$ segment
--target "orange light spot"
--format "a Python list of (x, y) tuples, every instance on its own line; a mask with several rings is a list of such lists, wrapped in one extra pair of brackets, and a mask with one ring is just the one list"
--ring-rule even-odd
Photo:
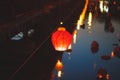
[(107, 80), (110, 79), (110, 75), (108, 74), (107, 73), (106, 78)]
[(112, 59), (115, 55), (113, 51), (111, 53), (111, 57)]
[(116, 1), (114, 1), (113, 4), (116, 5)]
[(100, 73), (98, 76), (99, 78), (103, 78), (103, 77)]
[(63, 63), (59, 60), (58, 60), (55, 66), (56, 70), (58, 70), (58, 71), (63, 69)]
[(56, 30), (61, 31), (65, 31), (67, 29), (63, 27), (60, 27)]

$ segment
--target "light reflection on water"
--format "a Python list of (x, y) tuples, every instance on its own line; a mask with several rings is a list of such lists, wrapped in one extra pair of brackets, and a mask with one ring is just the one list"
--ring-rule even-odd
[[(104, 29), (104, 21), (102, 22), (100, 22), (96, 19), (93, 23), (91, 27), (91, 33), (88, 32), (87, 26), (86, 24), (85, 29), (80, 29), (77, 33), (77, 37), (76, 44), (73, 43), (72, 46), (72, 51), (69, 59), (68, 53), (66, 52), (64, 52), (62, 59), (63, 65), (64, 63), (63, 74), (61, 78), (57, 78), (57, 75), (54, 80), (96, 80), (97, 74), (98, 69), (101, 68), (105, 68), (110, 76), (110, 80), (120, 80), (119, 73), (120, 75), (120, 59), (116, 57), (112, 58), (109, 60), (103, 60), (102, 61), (101, 56), (105, 54), (110, 55), (114, 48), (113, 44), (119, 44), (120, 46), (120, 42), (118, 40), (120, 37), (120, 27), (119, 29), (120, 24), (119, 22), (112, 20), (112, 24), (115, 29), (114, 33), (105, 32)], [(91, 42), (95, 40), (99, 43), (99, 48), (98, 52), (93, 54), (91, 51), (90, 46), (91, 46)], [(86, 22), (85, 25), (87, 22), (86, 20)]]

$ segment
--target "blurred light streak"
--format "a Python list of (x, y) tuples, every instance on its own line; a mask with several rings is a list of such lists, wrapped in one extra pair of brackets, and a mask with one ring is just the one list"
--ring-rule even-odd
[(77, 30), (74, 30), (73, 35), (73, 43), (76, 44), (77, 32)]
[(88, 0), (86, 0), (86, 2), (82, 12), (80, 15), (79, 19), (77, 23), (77, 30), (81, 29), (80, 28), (80, 25), (83, 25), (84, 23), (85, 16), (88, 4)]
[(100, 12), (103, 13), (103, 0), (100, 0), (99, 3)]
[(88, 26), (91, 26), (92, 24), (92, 12), (89, 12), (88, 21)]

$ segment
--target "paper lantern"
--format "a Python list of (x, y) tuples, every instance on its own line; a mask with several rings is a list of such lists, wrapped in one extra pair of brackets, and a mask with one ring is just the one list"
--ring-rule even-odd
[(55, 49), (55, 50), (60, 51), (66, 51), (71, 43), (72, 43), (72, 36), (64, 27), (60, 27), (56, 30), (58, 31), (55, 31), (52, 35), (52, 43)]

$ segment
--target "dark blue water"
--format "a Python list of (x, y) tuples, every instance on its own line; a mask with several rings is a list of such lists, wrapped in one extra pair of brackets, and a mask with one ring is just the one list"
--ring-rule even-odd
[[(62, 59), (62, 61), (64, 65), (64, 67), (62, 71), (62, 77), (58, 78), (57, 75), (57, 71), (55, 69), (53, 70), (54, 74), (54, 80), (96, 80), (97, 76), (97, 73), (100, 68), (103, 68), (107, 70), (107, 74), (109, 74), (110, 78), (110, 80), (120, 80), (120, 60), (119, 58), (115, 56), (112, 58), (108, 60), (101, 59), (101, 56), (104, 55), (111, 55), (113, 49), (117, 46), (113, 44), (115, 44), (120, 45), (119, 38), (120, 40), (120, 20), (111, 19), (112, 25), (113, 26), (115, 31), (111, 33), (112, 32), (107, 32), (104, 30), (104, 26), (105, 24), (104, 19), (100, 23), (99, 19), (97, 19), (93, 20), (92, 24), (91, 29), (86, 28), (88, 27), (87, 22), (87, 18), (85, 21), (85, 29), (83, 29), (77, 30), (77, 36), (76, 43), (72, 43), (72, 53), (71, 51), (69, 56), (68, 52), (64, 52)], [(98, 52), (94, 53), (92, 53), (91, 48), (90, 49), (92, 41), (97, 41), (99, 45), (99, 49)]]

